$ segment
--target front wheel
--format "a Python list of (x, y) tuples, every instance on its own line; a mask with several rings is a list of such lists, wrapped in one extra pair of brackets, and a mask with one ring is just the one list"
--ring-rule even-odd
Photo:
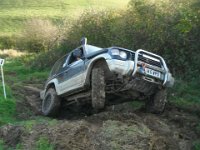
[(93, 68), (92, 71), (91, 81), (91, 85), (92, 89), (91, 88), (92, 103), (92, 107), (93, 107), (95, 111), (99, 111), (103, 109), (105, 106), (105, 76), (103, 68)]
[(167, 100), (167, 93), (166, 89), (162, 89), (158, 91), (153, 95), (151, 96), (150, 97), (146, 102), (146, 111), (152, 113), (156, 114), (160, 114), (164, 112)]
[(45, 97), (42, 103), (42, 113), (46, 116), (48, 116), (53, 117), (57, 115), (59, 111), (61, 101), (59, 97), (58, 97), (56, 92), (54, 88), (49, 88), (46, 93), (45, 96)]

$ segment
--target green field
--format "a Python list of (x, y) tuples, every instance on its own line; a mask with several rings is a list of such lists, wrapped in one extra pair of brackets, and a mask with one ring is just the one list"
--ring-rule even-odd
[(75, 18), (83, 13), (84, 10), (91, 9), (122, 9), (126, 7), (129, 1), (130, 0), (75, 0), (33, 0), (35, 1), (29, 0), (1, 0), (0, 3), (0, 36), (5, 35), (3, 36), (10, 35), (11, 35), (19, 32), (23, 27), (24, 21), (25, 21), (32, 18), (44, 18), (57, 20), (65, 18), (69, 18), (71, 19)]

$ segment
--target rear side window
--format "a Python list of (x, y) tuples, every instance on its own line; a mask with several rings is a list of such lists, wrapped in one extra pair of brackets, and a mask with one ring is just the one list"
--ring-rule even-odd
[(66, 55), (64, 56), (55, 63), (50, 73), (50, 77), (59, 73), (61, 70), (63, 66), (63, 65), (66, 61), (68, 57), (68, 55)]

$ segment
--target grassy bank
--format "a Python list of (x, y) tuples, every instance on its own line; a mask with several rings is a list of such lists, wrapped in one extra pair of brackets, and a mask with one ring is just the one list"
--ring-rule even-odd
[(177, 80), (179, 79), (177, 79), (174, 87), (171, 89), (170, 90), (169, 100), (171, 104), (183, 109), (185, 109), (195, 113), (197, 112), (200, 115), (200, 80), (198, 79), (193, 80), (189, 81)]
[[(47, 77), (49, 72), (48, 68), (47, 70), (40, 71), (36, 69), (32, 69), (29, 67), (25, 65), (27, 61), (27, 59), (29, 60), (34, 57), (32, 56), (34, 55), (23, 54), (19, 52), (12, 50), (12, 55), (10, 51), (8, 52), (7, 53), (5, 60), (4, 70), (5, 80), (6, 87), (7, 99), (4, 99), (3, 94), (3, 88), (1, 84), (0, 87), (0, 96), (1, 94), (0, 101), (0, 126), (4, 124), (17, 122), (16, 115), (18, 115), (16, 111), (16, 103), (24, 101), (23, 100), (23, 99), (20, 95), (20, 89), (25, 85), (29, 83), (38, 84), (42, 84)], [(4, 54), (0, 55), (0, 57), (5, 57), (5, 56), (6, 51)]]
[(94, 0), (33, 0), (35, 1), (27, 0), (1, 0), (0, 3), (0, 36), (5, 35), (3, 36), (7, 36), (15, 34), (23, 28), (24, 21), (25, 21), (32, 18), (44, 18), (48, 19), (57, 20), (55, 21), (61, 20), (67, 17), (70, 18), (75, 18), (78, 16), (80, 16), (85, 9), (106, 9), (104, 8), (112, 9), (125, 8), (129, 0), (122, 0), (124, 1), (118, 0), (113, 1), (111, 0), (100, 0), (102, 1)]
[[(12, 123), (16, 121), (15, 116), (14, 118), (16, 111), (16, 103), (14, 99), (12, 98), (8, 98), (5, 100), (4, 98), (0, 98), (0, 126), (8, 123)], [(8, 96), (10, 96), (9, 94)]]

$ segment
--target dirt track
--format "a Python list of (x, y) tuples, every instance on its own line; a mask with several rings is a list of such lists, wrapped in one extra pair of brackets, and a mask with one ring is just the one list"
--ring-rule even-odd
[[(120, 105), (109, 107), (105, 111), (98, 114), (88, 115), (76, 111), (76, 113), (68, 111), (64, 111), (59, 120), (52, 120), (44, 122), (38, 122), (29, 130), (25, 129), (25, 127), (18, 125), (8, 125), (0, 128), (0, 135), (8, 146), (15, 147), (17, 143), (21, 143), (24, 149), (28, 150), (35, 149), (35, 144), (38, 139), (43, 136), (48, 137), (49, 141), (59, 150), (80, 150), (84, 149), (91, 150), (95, 149), (100, 150), (113, 150), (111, 149), (130, 150), (138, 149), (145, 150), (149, 150), (153, 149), (158, 150), (187, 150), (192, 149), (192, 144), (196, 138), (197, 139), (200, 134), (195, 129), (198, 123), (199, 118), (189, 113), (169, 105), (168, 106), (164, 114), (160, 115), (155, 115), (144, 112), (142, 108), (135, 111), (129, 103), (125, 103)], [(34, 102), (37, 98), (33, 89), (26, 89), (29, 96), (27, 99), (30, 105), (38, 115), (41, 111), (35, 109)], [(33, 115), (31, 119), (35, 119)], [(69, 115), (70, 112), (74, 115)]]

